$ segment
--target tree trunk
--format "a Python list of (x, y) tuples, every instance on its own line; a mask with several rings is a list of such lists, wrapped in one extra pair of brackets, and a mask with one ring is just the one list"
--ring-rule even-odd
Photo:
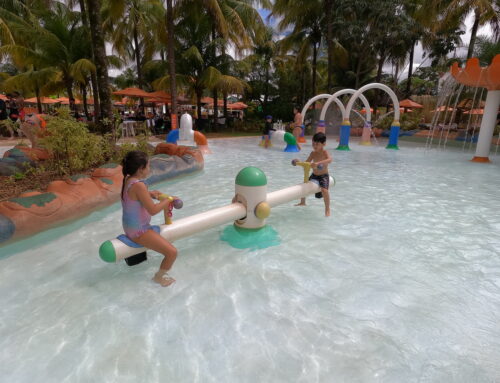
[(355, 85), (354, 89), (358, 89), (359, 87), (360, 81), (361, 63), (361, 57), (358, 57), (357, 67), (356, 70)]
[[(213, 101), (214, 105), (213, 109), (214, 113), (213, 120), (214, 118), (214, 129), (217, 130), (218, 124), (217, 125), (218, 117), (218, 94), (217, 87), (213, 87)], [(216, 38), (216, 33), (215, 26), (213, 23), (211, 33), (212, 42), (214, 42)], [(213, 44), (213, 57), (214, 63), (212, 64), (215, 64), (215, 59), (217, 54), (217, 50), (215, 44)]]
[(87, 101), (87, 90), (86, 85), (82, 84), (81, 85), (81, 89), (83, 101), (83, 105), (84, 111), (87, 121), (89, 120), (88, 106)]
[(108, 74), (108, 67), (103, 33), (100, 13), (101, 7), (101, 0), (87, 0), (89, 21), (92, 40), (91, 41), (95, 57), (95, 61), (100, 107), (100, 119), (107, 118), (111, 120), (113, 116)]
[(396, 63), (395, 69), (394, 80), (393, 91), (396, 93), (398, 93), (398, 86), (399, 68), (399, 63)]
[(408, 76), (405, 93), (406, 98), (410, 97), (411, 93), (411, 83), (413, 71), (413, 64), (414, 54), (415, 42), (412, 42), (409, 59), (409, 67)]
[[(318, 51), (316, 43), (313, 43), (313, 52), (312, 73), (312, 93), (313, 97), (316, 96), (316, 91), (317, 71), (317, 57)], [(312, 105), (313, 113), (314, 115), (315, 111), (315, 101)]]
[(475, 17), (473, 25), (471, 31), (471, 35), (468, 48), (467, 59), (471, 58), (473, 54), (474, 50), (475, 40), (476, 42), (477, 32), (479, 27), (480, 17), (480, 13), (478, 9), (476, 9), (474, 13), (475, 13)]
[(43, 113), (41, 101), (40, 96), (40, 90), (38, 86), (35, 86), (35, 93), (37, 101), (37, 105), (38, 113), (41, 114)]
[(270, 60), (265, 63), (266, 67), (265, 68), (265, 81), (264, 92), (263, 109), (264, 115), (268, 115), (268, 106), (269, 90), (270, 74), (270, 70), (269, 66), (270, 64)]
[(214, 88), (213, 91), (213, 99), (214, 105), (213, 109), (214, 113), (214, 128), (216, 132), (218, 125), (218, 93), (217, 88)]
[(333, 0), (324, 0), (324, 12), (326, 16), (327, 34), (326, 38), (327, 40), (327, 44), (328, 66), (327, 71), (328, 75), (327, 80), (327, 93), (333, 93), (333, 32), (333, 23), (332, 12)]
[(227, 100), (227, 96), (228, 96), (227, 92), (224, 91), (223, 94), (223, 111), (225, 122), (224, 126), (225, 125), (226, 127), (228, 115)]
[[(136, 62), (138, 80), (138, 84), (140, 89), (143, 89), (143, 79), (141, 62), (140, 51), (138, 36), (137, 28), (134, 26), (133, 32), (134, 48), (134, 54)], [(144, 112), (144, 98), (140, 97), (140, 108), (143, 114)]]
[(303, 68), (301, 74), (301, 95), (300, 102), (301, 106), (305, 105), (306, 93), (306, 70), (307, 69)]
[[(97, 122), (98, 118), (100, 115), (100, 111), (98, 91), (98, 86), (97, 77), (95, 71), (90, 73), (91, 82), (92, 94), (94, 102), (94, 122)], [(84, 26), (87, 37), (90, 42), (91, 39), (90, 29), (86, 7), (85, 0), (79, 0), (80, 9), (82, 22)], [(95, 63), (95, 57), (93, 47), (91, 43), (91, 58), (93, 63)]]
[[(381, 54), (379, 59), (377, 73), (375, 81), (376, 83), (380, 83), (382, 74), (382, 71), (383, 65), (385, 61), (385, 55)], [(375, 89), (375, 93), (373, 105), (373, 115), (376, 116), (377, 110), (378, 109), (379, 97), (380, 93), (378, 89)], [(375, 118), (371, 119), (375, 121)]]
[[(166, 16), (167, 20), (167, 28), (168, 40), (167, 55), (168, 61), (170, 82), (171, 106), (171, 111), (172, 128), (177, 127), (177, 104), (176, 81), (176, 69), (175, 64), (174, 41), (174, 20), (173, 11), (172, 0), (166, 0), (167, 8)], [(174, 118), (175, 120), (175, 126), (174, 123)]]
[(201, 124), (202, 110), (201, 112), (202, 104), (201, 102), (202, 94), (203, 93), (201, 89), (197, 90), (196, 89), (197, 105), (197, 116), (198, 114), (197, 123), (197, 127), (199, 131), (201, 128)]

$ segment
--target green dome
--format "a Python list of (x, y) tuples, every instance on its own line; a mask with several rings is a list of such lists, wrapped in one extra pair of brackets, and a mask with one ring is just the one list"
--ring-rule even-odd
[(242, 186), (262, 186), (267, 185), (267, 179), (263, 171), (256, 167), (246, 167), (240, 171), (236, 177), (235, 184)]
[(108, 240), (101, 245), (99, 249), (99, 254), (102, 260), (106, 262), (111, 263), (116, 262), (116, 253), (113, 244)]
[(284, 140), (287, 144), (292, 145), (296, 145), (297, 143), (295, 138), (292, 133), (288, 132), (286, 132), (284, 136)]

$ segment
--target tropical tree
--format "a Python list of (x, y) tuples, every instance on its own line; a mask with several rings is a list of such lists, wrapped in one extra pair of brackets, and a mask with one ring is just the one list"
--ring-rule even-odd
[(463, 23), (470, 14), (473, 14), (473, 24), (471, 28), (471, 35), (468, 46), (467, 59), (471, 58), (473, 53), (479, 27), (486, 25), (490, 25), (496, 37), (500, 36), (500, 2), (497, 0), (452, 0), (450, 1), (446, 1), (445, 17), (443, 22), (448, 25), (455, 25), (456, 21), (458, 20)]
[(108, 74), (108, 63), (105, 49), (102, 24), (100, 12), (101, 10), (101, 0), (85, 0), (87, 6), (91, 38), (92, 48), (94, 55), (94, 62), (96, 69), (98, 84), (99, 99), (101, 116), (100, 117), (101, 120), (105, 118), (110, 119), (112, 118), (112, 110), (111, 95)]
[(500, 41), (494, 39), (494, 38), (483, 35), (477, 37), (475, 46), (474, 51), (474, 56), (479, 58), (481, 64), (485, 66), (490, 65), (493, 59), (496, 55), (500, 54)]
[[(49, 8), (39, 8), (32, 12), (37, 16), (26, 20), (11, 13), (8, 23), (9, 27), (13, 33), (14, 43), (3, 45), (0, 49), (0, 54), (8, 54), (18, 66), (28, 70), (29, 76), (21, 76), (21, 78), (37, 77), (36, 73), (43, 73), (42, 77), (47, 79), (47, 73), (59, 72), (57, 79), (66, 90), (69, 98), (73, 98), (73, 85), (75, 76), (85, 72), (89, 73), (95, 70), (94, 64), (88, 58), (88, 46), (82, 28), (78, 26), (79, 17), (64, 4), (56, 2)], [(53, 69), (48, 71), (41, 71), (49, 68)]]
[(324, 21), (324, 14), (321, 0), (276, 0), (274, 4), (272, 14), (281, 18), (278, 27), (280, 31), (284, 31), (292, 27), (292, 31), (287, 36), (280, 41), (280, 48), (282, 53), (286, 54), (293, 47), (298, 47), (297, 61), (303, 62), (312, 57), (312, 93), (316, 95), (317, 87), (317, 63), (320, 45), (322, 41), (322, 24)]

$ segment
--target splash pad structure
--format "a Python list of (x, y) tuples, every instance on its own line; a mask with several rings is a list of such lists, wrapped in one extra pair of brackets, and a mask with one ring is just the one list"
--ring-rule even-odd
[(486, 163), (490, 162), (489, 158), (490, 148), (499, 109), (500, 105), (500, 55), (496, 55), (493, 59), (490, 66), (486, 67), (481, 67), (478, 58), (472, 58), (467, 61), (464, 68), (460, 68), (456, 62), (451, 68), (451, 73), (456, 81), (464, 85), (475, 87), (481, 87), (487, 89), (487, 95), (477, 143), (475, 155), (471, 161)]
[[(360, 143), (362, 145), (371, 145), (370, 139), (371, 133), (371, 116), (370, 105), (363, 93), (368, 90), (373, 89), (377, 89), (382, 90), (388, 94), (392, 101), (394, 106), (394, 119), (391, 125), (389, 140), (386, 149), (393, 149), (398, 150), (398, 140), (400, 128), (399, 120), (400, 116), (399, 102), (396, 95), (388, 86), (378, 83), (372, 83), (364, 86), (357, 90), (349, 89), (344, 89), (332, 94), (320, 94), (311, 98), (304, 106), (302, 110), (302, 131), (304, 134), (305, 128), (304, 121), (306, 112), (311, 105), (315, 102), (322, 99), (327, 99), (321, 111), (317, 132), (325, 132), (325, 117), (328, 109), (333, 101), (338, 106), (342, 114), (342, 124), (340, 128), (340, 138), (337, 150), (349, 151), (349, 140), (351, 128), (350, 114), (353, 110), (354, 104), (358, 99), (362, 102), (366, 112), (366, 117)], [(342, 103), (339, 96), (352, 94), (346, 106)]]

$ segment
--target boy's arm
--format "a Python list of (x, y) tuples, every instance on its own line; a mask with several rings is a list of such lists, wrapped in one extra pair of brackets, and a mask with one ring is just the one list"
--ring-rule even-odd
[(311, 162), (312, 158), (312, 154), (314, 153), (311, 152), (305, 162)]

